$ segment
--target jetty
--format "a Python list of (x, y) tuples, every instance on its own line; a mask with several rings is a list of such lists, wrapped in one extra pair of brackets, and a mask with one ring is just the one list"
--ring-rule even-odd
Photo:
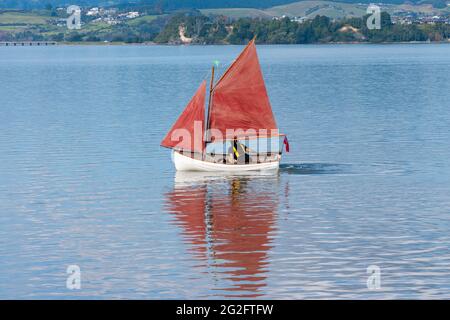
[(0, 42), (0, 46), (44, 46), (57, 45), (57, 42), (55, 41), (9, 41), (7, 42)]

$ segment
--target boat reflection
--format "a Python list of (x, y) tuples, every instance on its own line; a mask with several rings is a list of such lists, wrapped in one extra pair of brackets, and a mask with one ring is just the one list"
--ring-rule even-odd
[(261, 288), (265, 286), (269, 251), (276, 226), (276, 215), (278, 208), (278, 202), (279, 178), (277, 174), (263, 175), (254, 173), (246, 176), (233, 176), (227, 177), (201, 173), (177, 172), (174, 189), (166, 194), (166, 210), (175, 216), (174, 222), (182, 228), (183, 240), (188, 244), (192, 255), (208, 268), (208, 273), (212, 273), (221, 285), (215, 289), (224, 291), (226, 297), (257, 297), (261, 295)]

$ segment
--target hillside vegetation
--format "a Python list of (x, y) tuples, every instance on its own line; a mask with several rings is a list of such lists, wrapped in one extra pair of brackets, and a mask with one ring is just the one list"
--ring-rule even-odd
[(416, 10), (428, 10), (426, 14), (449, 14), (450, 8), (436, 9), (428, 5), (414, 6), (410, 5), (392, 6), (387, 7), (387, 12), (383, 13), (383, 26), (381, 30), (368, 30), (366, 26), (365, 6), (327, 1), (304, 1), (265, 9), (231, 8), (178, 11), (174, 13), (164, 13), (141, 4), (139, 17), (125, 18), (129, 9), (125, 4), (113, 14), (105, 14), (101, 16), (88, 16), (85, 9), (82, 18), (83, 25), (80, 30), (69, 30), (66, 25), (66, 10), (56, 10), (53, 6), (43, 10), (0, 10), (0, 41), (27, 41), (90, 42), (120, 42), (133, 43), (154, 42), (164, 44), (190, 43), (195, 44), (243, 44), (256, 35), (258, 43), (317, 43), (340, 42), (385, 42), (408, 41), (448, 41), (450, 24), (441, 21), (430, 23), (423, 23), (419, 19), (417, 23), (393, 24), (389, 12), (407, 13)]
[(204, 16), (190, 16), (180, 15), (172, 18), (160, 34), (154, 40), (159, 43), (182, 43), (179, 32), (181, 25), (183, 30), (190, 39), (190, 43), (209, 44), (245, 44), (255, 36), (257, 43), (276, 44), (293, 44), (343, 42), (393, 42), (424, 41), (439, 41), (448, 40), (450, 36), (450, 25), (446, 24), (420, 25), (398, 25), (392, 24), (390, 16), (387, 12), (382, 12), (381, 30), (369, 30), (366, 25), (367, 16), (360, 18), (355, 17), (335, 21), (325, 16), (317, 16), (300, 24), (287, 18), (272, 20), (241, 18), (228, 25), (225, 20), (217, 19), (213, 20)]

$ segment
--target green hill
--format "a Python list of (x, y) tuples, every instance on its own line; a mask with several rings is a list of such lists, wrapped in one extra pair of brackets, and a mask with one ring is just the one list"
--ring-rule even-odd
[(233, 18), (251, 17), (252, 18), (272, 18), (273, 14), (264, 10), (251, 8), (221, 8), (217, 9), (201, 9), (202, 14), (209, 15), (221, 15)]
[(285, 16), (292, 17), (309, 17), (311, 18), (317, 15), (324, 15), (331, 18), (358, 17), (363, 16), (366, 12), (367, 5), (334, 2), (328, 1), (302, 1), (294, 3), (280, 6), (272, 7), (264, 10), (248, 8), (233, 8), (205, 9), (199, 10), (206, 15), (224, 15), (232, 18), (255, 17), (264, 17), (268, 18)]
[[(294, 2), (297, 0), (79, 0), (75, 1), (67, 0), (0, 0), (0, 8), (17, 9), (40, 9), (44, 8), (48, 5), (57, 6), (67, 6), (72, 4), (76, 4), (83, 7), (96, 6), (116, 6), (120, 5), (141, 6), (156, 6), (161, 8), (165, 11), (171, 11), (181, 9), (204, 9), (227, 8), (251, 8), (262, 9), (277, 6), (283, 6)], [(406, 3), (419, 4), (432, 4), (437, 8), (445, 8), (447, 0), (382, 0), (386, 4), (402, 4)], [(373, 0), (339, 0), (337, 1), (353, 4), (363, 3), (367, 4), (373, 2)]]
[(266, 12), (274, 16), (280, 16), (284, 15), (289, 16), (300, 16), (313, 17), (317, 15), (324, 15), (333, 18), (338, 18), (358, 16), (358, 17), (363, 16), (366, 12), (367, 5), (363, 5), (325, 1), (302, 1), (294, 3), (275, 7), (266, 10)]
[(5, 12), (0, 14), (0, 24), (5, 25), (20, 25), (31, 24), (35, 25), (46, 24), (47, 20), (50, 16), (37, 15), (36, 13), (28, 12)]
[[(258, 18), (256, 17), (268, 18), (285, 16), (292, 17), (303, 17), (312, 18), (317, 15), (321, 15), (339, 19), (349, 17), (361, 17), (366, 14), (367, 4), (358, 4), (343, 2), (325, 1), (313, 0), (311, 1), (307, 0), (273, 7), (265, 9), (241, 8), (229, 8), (203, 9), (199, 10), (206, 15), (222, 15), (233, 18), (242, 18), (247, 17)], [(418, 5), (406, 4), (396, 5), (393, 4), (389, 5), (382, 5), (382, 10), (390, 13), (409, 12), (424, 13), (433, 14), (450, 13), (450, 6), (442, 9), (435, 8), (429, 4), (422, 4)]]

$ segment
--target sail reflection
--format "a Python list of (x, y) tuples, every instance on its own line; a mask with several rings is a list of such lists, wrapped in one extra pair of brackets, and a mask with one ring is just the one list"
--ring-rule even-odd
[(245, 297), (256, 297), (261, 295), (261, 288), (266, 285), (266, 276), (268, 261), (268, 252), (271, 247), (272, 237), (275, 230), (276, 214), (278, 207), (278, 175), (256, 175), (228, 177), (215, 176), (203, 173), (189, 173), (177, 172), (174, 189), (166, 194), (166, 208), (175, 218), (174, 222), (181, 227), (183, 239), (189, 246), (191, 254), (221, 282), (226, 284), (215, 288), (227, 292), (224, 296)]

